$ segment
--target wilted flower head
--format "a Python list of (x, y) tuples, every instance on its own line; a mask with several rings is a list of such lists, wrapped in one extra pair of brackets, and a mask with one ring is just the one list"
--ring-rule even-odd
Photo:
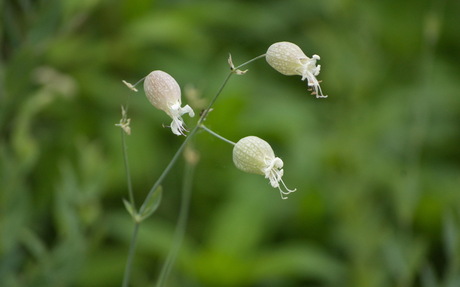
[(277, 71), (285, 75), (298, 75), (302, 76), (302, 80), (308, 79), (308, 86), (314, 89), (312, 93), (318, 98), (326, 98), (327, 96), (323, 95), (319, 82), (316, 77), (320, 72), (321, 65), (316, 65), (316, 61), (321, 59), (317, 54), (313, 55), (312, 58), (307, 57), (301, 49), (295, 44), (288, 42), (279, 42), (271, 45), (267, 50), (266, 57), (267, 62)]
[(194, 113), (190, 106), (181, 107), (181, 90), (174, 78), (165, 72), (157, 70), (150, 73), (144, 80), (144, 89), (147, 97), (153, 106), (165, 112), (172, 118), (171, 129), (174, 134), (179, 135), (183, 135), (186, 130), (183, 125), (185, 125), (181, 117), (183, 114), (187, 113), (193, 118)]
[[(279, 189), (282, 199), (287, 199), (286, 195), (295, 191), (297, 189), (292, 190), (288, 189), (284, 183), (282, 177), (284, 172), (282, 168), (283, 166), (283, 162), (280, 158), (276, 157), (270, 145), (265, 141), (255, 136), (248, 136), (239, 140), (235, 145), (233, 151), (233, 160), (236, 167), (241, 170), (250, 173), (263, 175), (268, 178), (272, 187)], [(281, 188), (279, 183), (280, 181), (286, 191)]]

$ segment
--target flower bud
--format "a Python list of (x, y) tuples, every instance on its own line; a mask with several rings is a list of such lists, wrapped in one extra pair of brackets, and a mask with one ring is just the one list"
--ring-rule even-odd
[(144, 80), (144, 88), (146, 96), (152, 105), (158, 109), (163, 110), (166, 114), (172, 118), (171, 129), (174, 134), (179, 135), (183, 135), (186, 130), (183, 125), (184, 123), (181, 116), (187, 112), (193, 118), (194, 113), (190, 106), (181, 107), (181, 90), (178, 84), (174, 78), (168, 74), (159, 70), (157, 70), (150, 73)]
[(266, 55), (266, 59), (270, 66), (279, 72), (285, 75), (301, 75), (303, 80), (307, 79), (308, 85), (314, 89), (312, 93), (318, 98), (327, 98), (323, 94), (319, 82), (316, 77), (320, 72), (321, 65), (316, 65), (316, 61), (321, 59), (318, 55), (313, 55), (312, 58), (307, 57), (301, 49), (295, 44), (288, 42), (279, 42), (271, 45), (268, 49)]
[[(268, 178), (272, 187), (279, 189), (282, 199), (286, 199), (286, 195), (292, 192), (296, 191), (296, 189), (292, 190), (288, 189), (284, 183), (282, 177), (284, 172), (282, 168), (283, 166), (283, 162), (280, 158), (276, 157), (270, 145), (266, 141), (254, 136), (249, 136), (239, 140), (235, 145), (233, 151), (233, 160), (236, 167), (241, 170), (250, 173), (263, 175)], [(286, 191), (281, 189), (279, 182), (281, 182)]]

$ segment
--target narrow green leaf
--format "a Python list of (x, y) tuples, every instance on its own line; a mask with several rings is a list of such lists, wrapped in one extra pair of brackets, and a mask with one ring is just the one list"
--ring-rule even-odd
[(147, 218), (152, 215), (154, 211), (156, 211), (159, 206), (161, 202), (162, 197), (162, 193), (163, 191), (161, 186), (159, 186), (154, 193), (147, 203), (146, 207), (142, 213), (140, 215), (140, 221), (145, 220), (143, 219)]
[(125, 199), (123, 199), (123, 202), (126, 209), (133, 219), (136, 220), (137, 216), (137, 213), (135, 209), (129, 201)]

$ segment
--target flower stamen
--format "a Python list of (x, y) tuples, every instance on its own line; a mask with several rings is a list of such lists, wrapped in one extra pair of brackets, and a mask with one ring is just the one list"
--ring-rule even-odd
[[(292, 189), (287, 188), (287, 187), (282, 179), (283, 173), (284, 175), (284, 170), (282, 169), (283, 165), (283, 161), (280, 158), (276, 157), (275, 159), (271, 160), (267, 158), (265, 160), (267, 166), (264, 170), (265, 176), (265, 178), (268, 178), (272, 187), (277, 188), (279, 189), (280, 193), (282, 199), (286, 199), (289, 197), (285, 196), (284, 196), (296, 191), (296, 189), (290, 190)], [(279, 182), (281, 182), (283, 186), (287, 191), (283, 191), (283, 190), (280, 185)]]

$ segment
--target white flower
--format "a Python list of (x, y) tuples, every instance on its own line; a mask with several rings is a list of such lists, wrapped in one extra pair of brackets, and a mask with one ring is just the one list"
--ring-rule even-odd
[(288, 42), (279, 42), (271, 45), (268, 49), (266, 55), (266, 59), (270, 66), (279, 72), (285, 75), (298, 75), (302, 76), (302, 80), (308, 79), (308, 86), (314, 89), (312, 93), (318, 98), (325, 98), (328, 96), (323, 94), (319, 82), (316, 77), (320, 72), (321, 65), (316, 65), (316, 61), (321, 59), (317, 54), (313, 55), (312, 58), (307, 57), (301, 49), (295, 44)]
[[(280, 158), (276, 157), (270, 145), (266, 141), (254, 136), (248, 136), (239, 140), (235, 145), (233, 151), (233, 160), (236, 167), (241, 170), (250, 173), (263, 175), (268, 178), (272, 187), (279, 189), (282, 199), (287, 199), (286, 195), (295, 191), (297, 189), (291, 190), (286, 187), (282, 179), (283, 173), (283, 162)], [(281, 188), (280, 181), (286, 191)]]
[(179, 135), (185, 135), (184, 132), (187, 131), (184, 127), (184, 123), (181, 116), (187, 112), (193, 118), (194, 113), (191, 107), (188, 105), (181, 107), (181, 90), (174, 78), (165, 72), (157, 70), (150, 73), (144, 80), (144, 89), (147, 97), (151, 104), (157, 108), (166, 112), (166, 114), (172, 118), (171, 129), (174, 134)]

